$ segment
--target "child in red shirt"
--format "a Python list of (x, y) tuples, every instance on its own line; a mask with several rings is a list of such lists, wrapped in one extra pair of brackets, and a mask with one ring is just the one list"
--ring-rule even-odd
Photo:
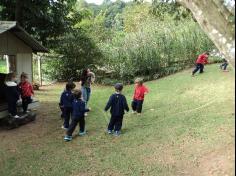
[(137, 112), (139, 116), (140, 115), (142, 111), (142, 107), (144, 99), (144, 96), (149, 92), (148, 88), (143, 85), (143, 80), (139, 78), (138, 77), (135, 81), (135, 88), (132, 104), (132, 108), (134, 113)]
[(209, 52), (206, 52), (198, 56), (197, 60), (196, 61), (196, 68), (193, 70), (192, 75), (193, 77), (195, 73), (196, 73), (199, 69), (201, 74), (202, 72), (203, 74), (204, 64), (208, 64), (208, 60), (207, 60), (209, 56)]
[(21, 94), (22, 104), (23, 112), (25, 113), (29, 112), (26, 110), (28, 109), (28, 105), (32, 102), (32, 98), (30, 97), (32, 97), (34, 93), (32, 85), (29, 83), (27, 74), (26, 73), (22, 73), (20, 79), (21, 77), (21, 81), (19, 85), (20, 90)]

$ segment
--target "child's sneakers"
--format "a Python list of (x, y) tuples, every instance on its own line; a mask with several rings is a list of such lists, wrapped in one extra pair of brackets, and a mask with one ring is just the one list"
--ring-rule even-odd
[(107, 130), (108, 135), (109, 134), (112, 134), (112, 130)]
[(84, 136), (86, 133), (86, 131), (82, 132), (79, 132), (78, 136), (79, 135), (80, 136)]
[(121, 133), (120, 131), (115, 131), (114, 134), (114, 136), (118, 137)]
[(12, 117), (15, 117), (13, 118), (19, 119), (21, 117), (17, 115), (16, 115)]
[(72, 140), (72, 136), (65, 135), (67, 136), (64, 137), (64, 141), (68, 142)]
[(65, 130), (67, 130), (69, 129), (64, 127), (64, 126), (60, 127)]

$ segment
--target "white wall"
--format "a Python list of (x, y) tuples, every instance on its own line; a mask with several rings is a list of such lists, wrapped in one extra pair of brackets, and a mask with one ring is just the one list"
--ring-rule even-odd
[(32, 70), (33, 72), (32, 63), (32, 54), (30, 53), (21, 53), (17, 54), (17, 59), (16, 57), (17, 65), (16, 63), (17, 67), (17, 73), (18, 79), (23, 71), (24, 72), (27, 73), (29, 77), (29, 81), (32, 82), (32, 77), (33, 79), (32, 74), (33, 76)]

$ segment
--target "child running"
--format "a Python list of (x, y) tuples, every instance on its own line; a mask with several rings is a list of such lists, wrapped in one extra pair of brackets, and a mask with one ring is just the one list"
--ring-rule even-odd
[(73, 110), (72, 117), (72, 122), (71, 122), (64, 138), (65, 141), (71, 141), (72, 139), (72, 135), (78, 123), (79, 123), (80, 128), (79, 135), (82, 136), (86, 134), (85, 127), (85, 113), (89, 111), (89, 109), (86, 109), (86, 105), (84, 101), (82, 99), (82, 94), (81, 90), (75, 90), (74, 93), (74, 99), (72, 105)]
[(143, 85), (143, 80), (141, 78), (137, 78), (135, 81), (135, 89), (133, 97), (132, 106), (133, 113), (138, 113), (138, 115), (141, 115), (142, 109), (143, 104), (145, 95), (149, 92), (149, 91), (147, 87)]
[(129, 109), (128, 104), (127, 105), (126, 97), (123, 95), (122, 94), (123, 85), (121, 83), (117, 83), (114, 87), (116, 92), (110, 96), (109, 100), (105, 108), (105, 111), (108, 111), (110, 108), (111, 118), (107, 130), (108, 134), (112, 134), (112, 133), (114, 129), (114, 134), (115, 136), (119, 136), (121, 132), (122, 125), (124, 113), (125, 109), (128, 113)]
[(60, 101), (59, 105), (62, 111), (62, 115), (64, 119), (64, 123), (62, 127), (62, 128), (67, 130), (68, 129), (71, 116), (72, 112), (73, 95), (72, 91), (75, 87), (75, 84), (71, 82), (69, 82), (66, 84), (66, 88), (61, 95)]
[(30, 84), (28, 80), (28, 76), (27, 74), (23, 72), (21, 75), (21, 81), (19, 85), (20, 90), (21, 94), (22, 104), (23, 112), (25, 113), (29, 112), (28, 110), (28, 106), (32, 101), (32, 97), (34, 94), (33, 88), (31, 84)]
[(195, 73), (199, 70), (200, 70), (199, 73), (203, 73), (204, 71), (203, 72), (204, 68), (204, 64), (207, 64), (208, 62), (208, 60), (207, 60), (209, 56), (209, 52), (206, 52), (198, 56), (198, 59), (196, 61), (196, 68), (192, 71), (192, 75), (193, 77)]
[(17, 114), (17, 102), (19, 99), (20, 94), (19, 89), (16, 82), (16, 75), (13, 73), (9, 73), (6, 77), (5, 81), (6, 89), (5, 88), (6, 99), (8, 103), (8, 110), (9, 114), (15, 118), (20, 118)]

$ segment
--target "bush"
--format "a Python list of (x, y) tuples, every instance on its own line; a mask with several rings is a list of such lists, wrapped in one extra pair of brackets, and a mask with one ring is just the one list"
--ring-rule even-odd
[(205, 34), (195, 22), (191, 20), (186, 21), (182, 21), (177, 24), (173, 20), (161, 22), (151, 20), (145, 23), (146, 24), (141, 25), (139, 31), (125, 34), (123, 38), (122, 35), (117, 35), (112, 41), (99, 45), (104, 57), (103, 67), (104, 66), (115, 72), (114, 78), (123, 80), (127, 82), (137, 76), (148, 76), (158, 74), (159, 77), (174, 73), (193, 65), (198, 55), (207, 50), (211, 50), (214, 46), (213, 44)]

